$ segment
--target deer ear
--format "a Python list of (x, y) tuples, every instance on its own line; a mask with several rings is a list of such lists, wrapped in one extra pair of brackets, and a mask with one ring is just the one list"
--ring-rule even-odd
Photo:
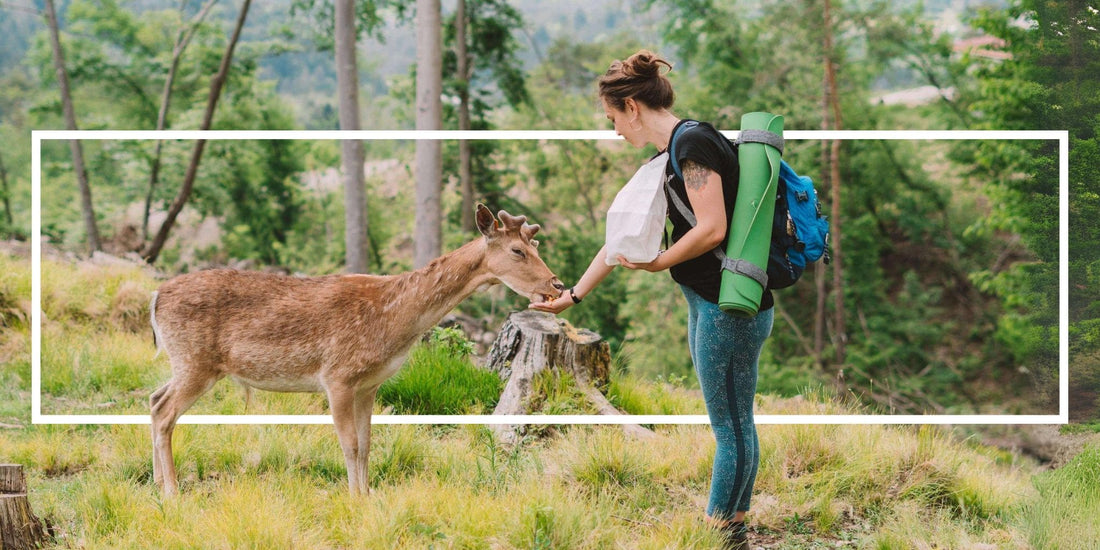
[(539, 245), (539, 241), (537, 240), (532, 239), (530, 242), (532, 246), (533, 247), (537, 249)]
[(476, 211), (476, 224), (480, 233), (487, 237), (491, 236), (493, 230), (497, 227), (497, 222), (490, 210), (485, 205), (478, 203)]

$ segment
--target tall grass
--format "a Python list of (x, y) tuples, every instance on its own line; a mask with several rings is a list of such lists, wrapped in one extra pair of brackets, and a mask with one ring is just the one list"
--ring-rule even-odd
[(674, 377), (659, 378), (655, 381), (645, 379), (619, 369), (614, 371), (608, 390), (608, 397), (611, 402), (628, 414), (659, 415), (705, 414), (705, 407), (700, 391), (688, 389), (686, 379)]
[(105, 412), (109, 409), (133, 410), (145, 403), (149, 387), (155, 387), (162, 376), (153, 366), (154, 349), (148, 323), (150, 293), (159, 283), (139, 266), (74, 264), (44, 260), (42, 268), (42, 353), (43, 411), (48, 414)]
[[(155, 539), (158, 547), (229, 548), (284, 547), (340, 548), (713, 548), (718, 540), (701, 519), (709, 484), (714, 442), (709, 428), (697, 426), (658, 427), (658, 437), (642, 442), (626, 438), (618, 427), (575, 426), (516, 447), (503, 447), (488, 428), (477, 426), (376, 426), (370, 465), (372, 496), (357, 499), (347, 494), (342, 455), (331, 426), (178, 426), (175, 449), (183, 493), (175, 500), (163, 501), (152, 484), (147, 426), (43, 427), (21, 433), (0, 432), (0, 460), (27, 464), (35, 509), (58, 526), (64, 544), (86, 548), (138, 548)], [(787, 541), (778, 548), (812, 548), (817, 540), (868, 548), (963, 548), (984, 544), (999, 548), (1081, 548), (1072, 541), (1097, 539), (1093, 525), (1096, 451), (1036, 492), (1025, 472), (998, 464), (935, 430), (869, 426), (765, 426), (761, 430), (763, 460), (750, 516), (757, 534)]]
[(378, 399), (382, 404), (393, 407), (394, 412), (401, 414), (483, 414), (493, 411), (504, 384), (496, 374), (476, 366), (470, 361), (469, 354), (472, 347), (459, 332), (453, 329), (437, 329), (430, 335), (428, 343), (416, 347), (411, 351), (406, 365), (396, 374), (379, 388)]
[[(182, 426), (176, 429), (174, 450), (183, 494), (164, 501), (152, 484), (151, 445), (147, 426), (35, 426), (0, 430), (0, 461), (26, 464), (34, 510), (55, 524), (60, 548), (714, 548), (719, 540), (703, 521), (714, 448), (713, 435), (706, 426), (658, 426), (655, 439), (629, 440), (618, 427), (577, 426), (544, 431), (512, 447), (502, 445), (491, 430), (478, 426), (376, 426), (370, 461), (371, 496), (359, 498), (348, 495), (343, 457), (331, 426)], [(955, 440), (936, 427), (760, 426), (761, 464), (750, 517), (755, 536), (770, 548), (1099, 548), (1100, 450), (1093, 446), (1063, 469), (1032, 478), (1019, 463)], [(152, 360), (153, 346), (135, 320), (144, 316), (141, 296), (156, 283), (139, 272), (52, 266), (48, 270), (42, 375), (49, 412), (96, 411), (147, 413), (146, 395), (169, 376), (165, 358)], [(449, 335), (418, 346), (380, 404), (398, 412), (463, 413), (490, 411), (500, 391), (500, 379), (471, 365), (461, 341)], [(0, 421), (29, 422), (29, 264), (0, 257), (0, 394)], [(649, 382), (616, 372), (608, 394), (619, 407), (636, 414), (700, 414), (703, 410), (701, 396), (678, 379)], [(258, 392), (246, 411), (242, 392), (231, 384), (220, 384), (198, 402), (192, 412), (314, 414), (326, 412), (323, 396)], [(545, 412), (587, 411), (569, 377), (547, 373), (536, 382)], [(797, 400), (758, 396), (758, 411), (772, 414), (834, 414), (852, 411), (813, 392)], [(92, 291), (76, 281), (88, 277)]]
[(1034, 482), (1042, 498), (1030, 501), (1021, 509), (1018, 520), (1029, 534), (1027, 539), (1034, 547), (1055, 549), (1100, 548), (1100, 446), (1094, 445), (1089, 447), (1062, 468), (1037, 476)]
[(29, 395), (25, 388), (29, 388), (31, 371), (30, 358), (31, 353), (30, 336), (31, 289), (30, 262), (0, 253), (0, 423), (11, 424), (26, 424), (30, 418), (29, 410), (23, 404), (29, 402)]

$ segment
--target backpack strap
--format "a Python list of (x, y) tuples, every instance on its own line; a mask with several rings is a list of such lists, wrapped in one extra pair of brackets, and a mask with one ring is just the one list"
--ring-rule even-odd
[[(678, 126), (671, 137), (668, 149), (670, 159), (675, 175), (681, 179), (683, 179), (676, 154), (674, 150), (676, 140), (684, 130), (698, 126), (699, 123), (696, 121), (688, 120)], [(691, 221), (692, 225), (694, 225), (695, 221)]]
[[(759, 283), (762, 287), (767, 288), (768, 277), (765, 270), (743, 259), (732, 259), (727, 256), (721, 246), (717, 246), (710, 251), (719, 260), (722, 269), (747, 276)], [(684, 219), (693, 227), (697, 224), (697, 219), (694, 214), (683, 200), (666, 181), (666, 191), (673, 205)], [(669, 144), (669, 155), (675, 174), (683, 180), (674, 151), (674, 144), (681, 131), (690, 125), (693, 127), (698, 124), (690, 121), (676, 129)], [(778, 137), (775, 133), (763, 131), (772, 136)]]

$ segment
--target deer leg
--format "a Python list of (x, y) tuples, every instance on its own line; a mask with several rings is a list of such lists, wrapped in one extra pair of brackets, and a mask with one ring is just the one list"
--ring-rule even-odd
[(150, 398), (151, 410), (151, 428), (153, 439), (154, 480), (160, 486), (164, 496), (171, 496), (178, 493), (178, 482), (172, 452), (171, 440), (175, 425), (181, 415), (204, 393), (217, 381), (216, 377), (200, 380), (173, 377), (166, 385), (156, 391)]
[[(163, 483), (163, 468), (158, 464), (159, 460), (157, 454), (157, 431), (155, 427), (155, 421), (151, 423), (151, 431), (153, 447), (153, 470), (154, 482), (158, 487), (162, 487)], [(168, 392), (171, 382), (162, 386), (150, 396), (150, 411), (157, 410), (165, 395)]]
[(355, 414), (355, 389), (350, 387), (340, 387), (339, 384), (335, 384), (327, 389), (329, 404), (338, 438), (345, 460), (348, 478), (349, 490), (354, 494), (358, 494), (360, 485), (358, 462), (359, 445)]
[(354, 410), (357, 435), (358, 451), (356, 459), (356, 467), (359, 484), (359, 493), (364, 494), (370, 494), (370, 489), (368, 465), (371, 442), (371, 417), (378, 386), (374, 386), (359, 390), (356, 396)]

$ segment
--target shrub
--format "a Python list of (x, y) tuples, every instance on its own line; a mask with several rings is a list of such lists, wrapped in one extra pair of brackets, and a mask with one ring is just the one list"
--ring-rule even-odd
[(502, 382), (496, 374), (473, 365), (466, 356), (469, 343), (464, 338), (460, 341), (447, 329), (441, 329), (445, 336), (433, 336), (426, 345), (420, 345), (414, 348), (406, 365), (395, 375), (381, 386), (378, 393), (378, 399), (384, 406), (392, 406), (395, 412), (401, 414), (468, 414), (489, 411), (496, 405), (502, 390)]

